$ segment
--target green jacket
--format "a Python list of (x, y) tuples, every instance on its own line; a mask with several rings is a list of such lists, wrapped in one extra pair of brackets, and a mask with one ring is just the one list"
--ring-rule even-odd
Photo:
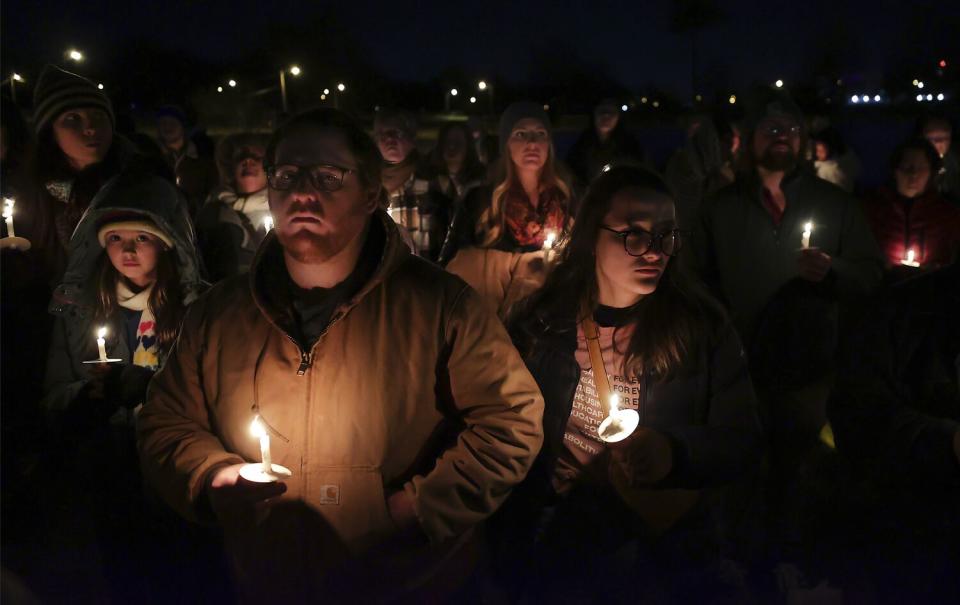
[(782, 287), (799, 275), (797, 262), (805, 222), (814, 223), (809, 246), (818, 248), (832, 257), (831, 272), (841, 304), (868, 295), (880, 284), (882, 277), (881, 254), (857, 201), (841, 189), (812, 175), (795, 171), (784, 179), (782, 186), (787, 200), (785, 212), (778, 229), (762, 203), (762, 189), (755, 177), (742, 177), (704, 202), (694, 229), (691, 247), (702, 278), (726, 304), (737, 328), (747, 342), (752, 342), (760, 314)]

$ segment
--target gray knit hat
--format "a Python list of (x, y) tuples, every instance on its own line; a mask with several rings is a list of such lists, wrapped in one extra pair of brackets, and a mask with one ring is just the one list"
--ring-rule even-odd
[(108, 116), (112, 126), (115, 122), (112, 106), (107, 97), (95, 84), (83, 77), (52, 65), (47, 65), (39, 77), (34, 94), (34, 124), (35, 132), (39, 133), (55, 119), (66, 110), (87, 107), (92, 107), (103, 110)]
[(506, 108), (501, 117), (498, 129), (501, 149), (505, 148), (514, 127), (518, 122), (524, 119), (529, 118), (535, 119), (541, 121), (552, 140), (552, 127), (550, 119), (548, 115), (541, 104), (528, 101), (522, 101), (511, 104)]

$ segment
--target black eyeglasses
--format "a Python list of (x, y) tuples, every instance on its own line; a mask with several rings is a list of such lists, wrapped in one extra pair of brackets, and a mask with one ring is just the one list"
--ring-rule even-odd
[(646, 230), (633, 228), (620, 231), (611, 228), (605, 225), (601, 225), (602, 229), (612, 232), (623, 241), (625, 251), (630, 255), (637, 257), (642, 256), (653, 250), (672, 257), (678, 253), (682, 244), (682, 233), (678, 228), (654, 234)]
[(316, 189), (327, 192), (333, 192), (342, 188), (345, 175), (356, 171), (352, 169), (331, 165), (302, 166), (290, 164), (283, 164), (276, 166), (268, 166), (266, 170), (268, 183), (272, 189), (283, 191), (289, 190), (297, 184), (304, 173), (308, 175), (310, 184)]

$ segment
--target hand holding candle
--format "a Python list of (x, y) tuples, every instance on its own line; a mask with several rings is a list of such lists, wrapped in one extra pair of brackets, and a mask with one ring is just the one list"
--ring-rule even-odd
[(246, 480), (257, 483), (267, 483), (279, 481), (282, 477), (292, 477), (292, 471), (280, 465), (272, 463), (272, 457), (269, 432), (269, 428), (258, 414), (253, 420), (250, 426), (250, 431), (253, 436), (259, 439), (261, 462), (256, 464), (246, 464), (241, 467), (239, 473)]
[(627, 438), (635, 431), (639, 424), (639, 414), (633, 409), (620, 409), (619, 396), (615, 393), (610, 396), (608, 404), (608, 414), (596, 431), (601, 440), (608, 443), (617, 443)]
[(7, 236), (0, 240), (0, 247), (13, 249), (26, 250), (30, 249), (31, 245), (30, 241), (25, 238), (16, 236), (13, 217), (15, 204), (15, 198), (3, 198), (3, 215), (7, 230)]
[(551, 229), (546, 231), (545, 239), (542, 248), (545, 253), (544, 257), (546, 262), (551, 262), (556, 241), (557, 235), (554, 230)]

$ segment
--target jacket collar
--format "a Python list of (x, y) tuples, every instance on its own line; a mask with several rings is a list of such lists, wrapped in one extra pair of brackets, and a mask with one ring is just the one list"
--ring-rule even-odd
[[(254, 302), (268, 320), (291, 337), (295, 332), (291, 301), (287, 300), (287, 285), (283, 282), (286, 271), (283, 265), (283, 251), (273, 229), (266, 237), (258, 249), (251, 266), (249, 277), (249, 285)], [(385, 232), (385, 241), (382, 256), (374, 273), (364, 286), (352, 297), (338, 308), (334, 315), (334, 320), (345, 315), (373, 290), (388, 278), (410, 255), (409, 249), (403, 241), (396, 224), (383, 209), (377, 209), (372, 216), (371, 221), (379, 221)]]

